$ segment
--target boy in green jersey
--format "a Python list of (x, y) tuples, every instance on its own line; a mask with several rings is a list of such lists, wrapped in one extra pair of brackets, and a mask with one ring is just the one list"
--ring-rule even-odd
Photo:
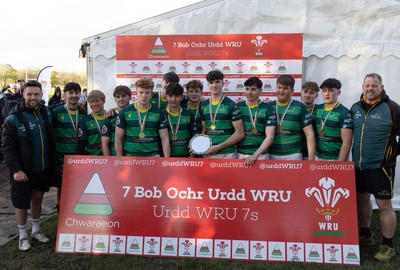
[(167, 99), (166, 89), (169, 84), (172, 83), (179, 83), (180, 79), (178, 75), (174, 72), (169, 72), (164, 74), (163, 79), (161, 84), (162, 88), (161, 91), (154, 93), (150, 101), (151, 104), (161, 110), (167, 107), (168, 102)]
[(167, 108), (161, 112), (163, 118), (167, 120), (168, 130), (170, 143), (171, 153), (171, 157), (189, 157), (189, 142), (194, 132), (194, 120), (192, 115), (190, 111), (186, 109), (181, 107), (180, 104), (183, 99), (183, 88), (180, 84), (176, 83), (172, 83), (167, 86), (166, 91), (168, 103)]
[(294, 90), (295, 79), (289, 75), (282, 75), (277, 79), (276, 86), (277, 99), (271, 103), (276, 112), (277, 122), (277, 126), (275, 132), (274, 142), (269, 149), (270, 153), (270, 159), (275, 160), (302, 160), (302, 155), (303, 139), (301, 133), (303, 131), (307, 140), (308, 156), (308, 160), (314, 160), (315, 150), (315, 141), (311, 115), (309, 114), (305, 105), (296, 100), (292, 99), (292, 95)]
[(267, 103), (263, 103), (260, 99), (263, 83), (258, 77), (251, 77), (244, 82), (246, 97), (247, 101), (242, 101), (237, 104), (241, 112), (244, 125), (245, 138), (237, 144), (238, 158), (245, 159), (245, 164), (249, 165), (253, 165), (257, 159), (264, 160), (269, 158), (268, 149), (273, 142), (276, 124), (276, 117), (274, 108)]
[[(64, 161), (64, 155), (74, 155), (78, 154), (78, 128), (80, 123), (86, 115), (86, 112), (82, 109), (80, 109), (78, 105), (81, 93), (81, 88), (79, 84), (74, 82), (70, 82), (65, 85), (63, 91), (66, 102), (64, 105), (54, 108), (52, 112), (52, 121), (55, 133), (56, 141), (56, 149), (60, 170), (60, 181), (62, 178), (63, 167)], [(59, 208), (61, 192), (61, 181), (58, 188), (56, 204)]]
[(235, 145), (244, 138), (244, 134), (243, 123), (241, 113), (236, 103), (224, 95), (223, 90), (223, 84), (224, 74), (218, 70), (212, 70), (207, 75), (207, 80), (211, 95), (209, 99), (201, 103), (200, 111), (202, 120), (202, 132), (210, 137), (213, 145), (205, 152), (205, 157), (210, 158), (236, 158), (236, 152)]
[(104, 108), (105, 101), (105, 97), (104, 93), (99, 90), (93, 90), (88, 94), (87, 100), (92, 111), (89, 115), (87, 115), (79, 125), (78, 138), (78, 153), (82, 155), (102, 155), (101, 142), (101, 130), (105, 117), (104, 118), (105, 113)]
[[(312, 81), (308, 81), (310, 82), (306, 82), (302, 85), (301, 96), (301, 102), (305, 105), (306, 105), (308, 113), (312, 116), (313, 120), (314, 118), (315, 112), (315, 108), (316, 106), (315, 101), (318, 97), (319, 87), (317, 83)], [(302, 150), (303, 160), (307, 160), (308, 158), (307, 142), (305, 137), (304, 132), (302, 132), (303, 142), (303, 146)], [(315, 134), (315, 129), (314, 132)]]
[(201, 133), (202, 129), (202, 123), (200, 115), (200, 104), (202, 100), (202, 98), (203, 84), (198, 80), (190, 80), (186, 85), (187, 94), (188, 98), (188, 101), (186, 105), (186, 108), (191, 112), (195, 122), (195, 134)]
[(150, 104), (150, 100), (153, 94), (154, 83), (151, 78), (141, 78), (136, 81), (137, 97), (136, 103), (126, 106), (120, 111), (116, 121), (115, 140), (116, 156), (122, 156), (123, 154), (127, 156), (160, 156), (159, 139), (161, 140), (161, 145), (164, 156), (169, 158), (170, 154), (170, 148), (167, 125), (166, 119), (162, 119), (160, 112), (158, 108)]
[(131, 91), (129, 87), (124, 85), (118, 85), (114, 90), (113, 94), (116, 105), (117, 103), (117, 108), (113, 109), (114, 113), (110, 118), (105, 119), (103, 124), (101, 142), (103, 155), (108, 156), (116, 156), (115, 145), (115, 130), (117, 117), (121, 109), (128, 105), (131, 99)]
[(341, 83), (338, 79), (330, 78), (324, 81), (320, 86), (324, 103), (316, 106), (315, 111), (316, 148), (316, 155), (318, 160), (328, 160), (347, 161), (352, 143), (353, 130), (352, 117), (349, 110), (338, 101), (338, 98), (341, 93)]

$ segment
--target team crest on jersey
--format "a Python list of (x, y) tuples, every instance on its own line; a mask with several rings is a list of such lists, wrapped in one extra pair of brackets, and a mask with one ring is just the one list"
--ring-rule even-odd
[(120, 120), (119, 116), (117, 116), (116, 123), (116, 125), (119, 125), (120, 124)]
[(107, 131), (108, 130), (106, 126), (102, 126), (102, 134), (105, 134)]

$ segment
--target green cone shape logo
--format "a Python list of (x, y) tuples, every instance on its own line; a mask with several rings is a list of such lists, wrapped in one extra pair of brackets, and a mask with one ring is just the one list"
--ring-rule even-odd
[(105, 190), (98, 173), (94, 173), (77, 203), (74, 208), (74, 214), (91, 215), (111, 215), (113, 212), (113, 210)]

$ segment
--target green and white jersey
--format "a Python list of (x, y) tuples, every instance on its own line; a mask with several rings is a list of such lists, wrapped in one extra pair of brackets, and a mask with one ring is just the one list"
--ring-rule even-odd
[(283, 156), (296, 154), (302, 151), (303, 143), (302, 132), (303, 128), (312, 124), (312, 115), (307, 111), (307, 107), (303, 104), (296, 100), (292, 100), (292, 102), (284, 106), (278, 105), (277, 107), (277, 99), (276, 101), (271, 102), (271, 106), (275, 109), (277, 116), (277, 127), (275, 133), (274, 141), (269, 150), (271, 155)]
[[(304, 132), (302, 131), (303, 142), (303, 146), (302, 151), (303, 159), (308, 159), (308, 152), (307, 141)], [(310, 113), (313, 120), (314, 122), (315, 116), (315, 110), (317, 105), (316, 104), (312, 104), (314, 105), (307, 107), (307, 111)], [(314, 134), (315, 132), (315, 125), (313, 125), (314, 129)]]
[[(235, 131), (232, 122), (234, 122), (242, 119), (241, 113), (236, 103), (229, 98), (224, 96), (220, 104), (210, 105), (210, 99), (203, 101), (200, 108), (201, 118), (206, 124), (206, 129), (205, 134), (209, 136), (212, 140), (213, 145), (217, 145), (227, 140)], [(235, 147), (234, 145), (223, 149), (216, 154), (235, 153)], [(211, 128), (215, 117), (215, 129)]]
[[(341, 129), (352, 129), (353, 127), (352, 117), (350, 111), (346, 107), (339, 103), (333, 110), (325, 110), (324, 103), (316, 106), (315, 122), (316, 136), (316, 156), (323, 159), (338, 159), (340, 151), (342, 144), (341, 133)], [(325, 123), (323, 130), (322, 127), (323, 123)]]
[(74, 110), (70, 109), (69, 114), (66, 105), (62, 106), (59, 106), (53, 109), (52, 114), (52, 121), (55, 133), (56, 143), (56, 148), (59, 165), (63, 167), (64, 161), (64, 155), (74, 155), (78, 154), (78, 128), (79, 124), (86, 116), (86, 111), (78, 109)]
[[(161, 117), (160, 109), (150, 104), (148, 111), (142, 111), (138, 112), (136, 104), (132, 104), (123, 108), (118, 115), (115, 125), (122, 129), (125, 129), (124, 148), (124, 152), (126, 156), (152, 156), (159, 155), (160, 153), (158, 141), (159, 141), (159, 137), (158, 130), (167, 128), (167, 121)], [(141, 129), (140, 122), (144, 123), (144, 130), (143, 128), (144, 137), (140, 138)]]
[(105, 137), (110, 137), (110, 142), (109, 147), (111, 156), (116, 156), (115, 143), (115, 132), (116, 122), (119, 111), (116, 108), (114, 111), (114, 115), (112, 118), (108, 118), (104, 120), (102, 128), (102, 133), (101, 135)]
[(78, 140), (84, 142), (85, 148), (88, 155), (102, 155), (101, 142), (101, 129), (103, 125), (104, 119), (104, 114), (95, 114), (91, 113), (93, 114), (88, 115), (83, 119), (79, 125)]
[[(266, 103), (260, 102), (258, 106), (254, 106), (249, 109), (245, 100), (237, 104), (241, 112), (243, 120), (245, 134), (245, 138), (237, 144), (237, 151), (242, 154), (251, 155), (258, 149), (266, 137), (265, 130), (266, 126), (276, 126), (276, 117), (274, 108), (270, 104)], [(252, 120), (255, 121), (255, 127), (257, 131), (256, 133), (254, 129)], [(262, 154), (265, 154), (269, 152), (268, 149)]]
[[(164, 109), (161, 113), (163, 119), (166, 119), (167, 121), (168, 130), (170, 143), (170, 157), (189, 157), (189, 142), (193, 134), (194, 126), (194, 120), (190, 112), (186, 109), (183, 109), (179, 118), (179, 112), (173, 113), (169, 112), (168, 109)], [(178, 120), (179, 124), (178, 131), (177, 128)]]

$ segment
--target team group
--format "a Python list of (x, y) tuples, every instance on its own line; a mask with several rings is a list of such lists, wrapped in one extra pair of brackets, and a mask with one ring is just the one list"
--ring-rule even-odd
[[(16, 210), (17, 222), (20, 229), (20, 250), (27, 250), (31, 247), (26, 233), (27, 209), (31, 208), (31, 214), (34, 226), (31, 237), (41, 242), (50, 241), (40, 230), (38, 223), (43, 195), (53, 183), (54, 179), (60, 179), (63, 171), (64, 155), (84, 154), (91, 155), (232, 158), (241, 158), (249, 166), (261, 159), (284, 160), (303, 160), (347, 161), (352, 146), (352, 159), (355, 163), (360, 231), (360, 245), (375, 245), (375, 240), (370, 228), (372, 208), (369, 195), (373, 194), (380, 210), (380, 219), (383, 242), (374, 258), (380, 261), (388, 261), (394, 256), (393, 239), (396, 226), (396, 217), (392, 206), (393, 188), (396, 159), (400, 148), (397, 138), (400, 134), (400, 108), (398, 104), (390, 100), (384, 89), (381, 76), (375, 73), (367, 74), (363, 81), (361, 98), (349, 109), (339, 102), (338, 98), (341, 93), (341, 82), (333, 78), (326, 79), (319, 87), (315, 82), (307, 82), (302, 85), (302, 102), (293, 99), (295, 80), (291, 75), (281, 75), (276, 82), (276, 101), (265, 103), (260, 99), (263, 85), (258, 77), (248, 78), (244, 83), (246, 100), (236, 103), (223, 93), (224, 74), (218, 70), (213, 70), (206, 75), (210, 96), (207, 100), (202, 96), (203, 86), (200, 81), (192, 80), (185, 85), (187, 92), (185, 96), (177, 74), (170, 72), (164, 75), (161, 92), (153, 93), (154, 83), (151, 78), (141, 78), (136, 81), (136, 101), (131, 105), (131, 89), (126, 86), (118, 85), (112, 93), (118, 108), (105, 112), (105, 94), (98, 90), (92, 90), (86, 98), (92, 112), (88, 114), (79, 104), (81, 89), (78, 83), (68, 82), (64, 88), (65, 103), (50, 110), (39, 103), (42, 95), (40, 82), (28, 81), (24, 88), (24, 101), (13, 110), (5, 121), (2, 134), (2, 149), (11, 174), (11, 197)], [(206, 134), (211, 140), (213, 145), (200, 156), (190, 151), (189, 143), (192, 137), (198, 134)], [(314, 104), (321, 88), (324, 104)], [(60, 180), (55, 185), (61, 188)]]

